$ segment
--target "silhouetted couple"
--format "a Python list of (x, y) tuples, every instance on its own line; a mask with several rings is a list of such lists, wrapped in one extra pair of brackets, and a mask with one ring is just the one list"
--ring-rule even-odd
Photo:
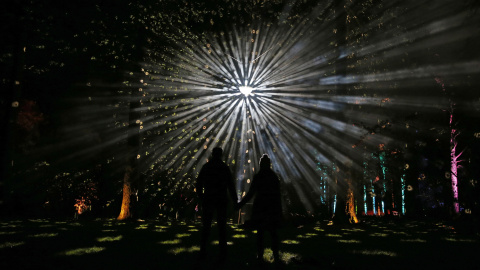
[(217, 147), (213, 149), (211, 159), (201, 169), (196, 185), (196, 190), (202, 205), (203, 210), (202, 217), (203, 228), (201, 237), (200, 258), (205, 258), (208, 239), (214, 214), (216, 211), (217, 217), (217, 224), (219, 232), (220, 261), (223, 262), (226, 258), (227, 244), (226, 231), (228, 194), (230, 196), (235, 205), (235, 209), (239, 209), (255, 196), (250, 223), (251, 223), (253, 228), (257, 230), (257, 258), (261, 264), (263, 261), (264, 248), (263, 241), (265, 230), (271, 233), (273, 255), (276, 263), (280, 262), (279, 255), (279, 239), (277, 231), (280, 225), (282, 218), (282, 212), (280, 188), (280, 182), (277, 176), (271, 169), (271, 163), (268, 155), (264, 154), (260, 160), (260, 170), (254, 177), (247, 195), (238, 203), (234, 182), (229, 168), (222, 160), (222, 149)]

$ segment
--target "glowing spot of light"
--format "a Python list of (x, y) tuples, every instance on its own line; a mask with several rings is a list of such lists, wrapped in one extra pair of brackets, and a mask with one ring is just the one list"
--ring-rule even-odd
[(172, 240), (168, 240), (160, 242), (159, 243), (163, 245), (171, 245), (180, 244), (181, 242), (181, 240), (179, 239), (176, 239)]
[(394, 257), (398, 256), (397, 253), (389, 251), (381, 250), (361, 250), (359, 251), (355, 251), (352, 253), (357, 254), (367, 255), (380, 256)]
[(353, 244), (357, 244), (361, 243), (361, 241), (353, 239), (349, 240), (337, 240), (338, 243), (342, 243)]
[(175, 254), (175, 255), (178, 254), (188, 252), (186, 253), (191, 253), (195, 252), (200, 251), (200, 247), (198, 246), (193, 246), (189, 248), (185, 247), (180, 247), (174, 248), (169, 250), (168, 253)]
[(295, 240), (285, 240), (281, 242), (284, 244), (300, 244), (300, 242)]
[(97, 253), (102, 251), (106, 249), (104, 247), (100, 247), (92, 246), (94, 247), (84, 248), (80, 248), (66, 251), (61, 253), (60, 255), (72, 256), (76, 256), (88, 254)]
[(124, 237), (121, 235), (114, 237), (103, 237), (97, 238), (97, 241), (100, 242), (109, 242), (118, 241), (122, 239)]
[(252, 87), (246, 86), (240, 86), (239, 89), (242, 94), (246, 97), (250, 95), (252, 93), (253, 89)]
[(7, 248), (12, 248), (18, 246), (20, 246), (25, 244), (25, 242), (21, 241), (23, 242), (10, 242), (0, 243), (0, 249)]

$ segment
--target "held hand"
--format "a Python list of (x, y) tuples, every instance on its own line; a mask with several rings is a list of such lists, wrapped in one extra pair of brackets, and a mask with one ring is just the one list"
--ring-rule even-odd
[(241, 202), (237, 202), (236, 204), (235, 202), (234, 208), (235, 210), (239, 210), (243, 205)]

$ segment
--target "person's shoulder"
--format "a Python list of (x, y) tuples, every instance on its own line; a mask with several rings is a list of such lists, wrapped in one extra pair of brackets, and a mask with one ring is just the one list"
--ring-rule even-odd
[(201, 170), (207, 171), (207, 172), (209, 171), (216, 170), (217, 166), (214, 162), (210, 161), (211, 162), (207, 162), (203, 165)]
[(220, 166), (225, 170), (226, 170), (230, 171), (230, 167), (224, 162), (223, 163), (222, 161)]
[(268, 173), (269, 177), (270, 177), (276, 180), (279, 180), (277, 173), (270, 169)]
[(229, 168), (227, 164), (226, 164), (222, 161), (214, 160), (212, 160), (208, 162), (203, 167), (210, 168), (218, 170), (219, 168), (223, 168), (223, 169), (227, 168), (227, 169)]

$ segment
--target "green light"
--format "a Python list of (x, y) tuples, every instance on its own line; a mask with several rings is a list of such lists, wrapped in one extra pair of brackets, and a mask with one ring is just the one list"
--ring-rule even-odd
[(124, 237), (121, 235), (114, 237), (103, 237), (97, 238), (97, 241), (100, 242), (109, 242), (118, 241), (122, 239)]
[(105, 250), (105, 247), (100, 247), (92, 246), (94, 247), (84, 248), (80, 248), (66, 251), (61, 253), (60, 255), (73, 256), (78, 256), (88, 254), (97, 253), (102, 251)]

